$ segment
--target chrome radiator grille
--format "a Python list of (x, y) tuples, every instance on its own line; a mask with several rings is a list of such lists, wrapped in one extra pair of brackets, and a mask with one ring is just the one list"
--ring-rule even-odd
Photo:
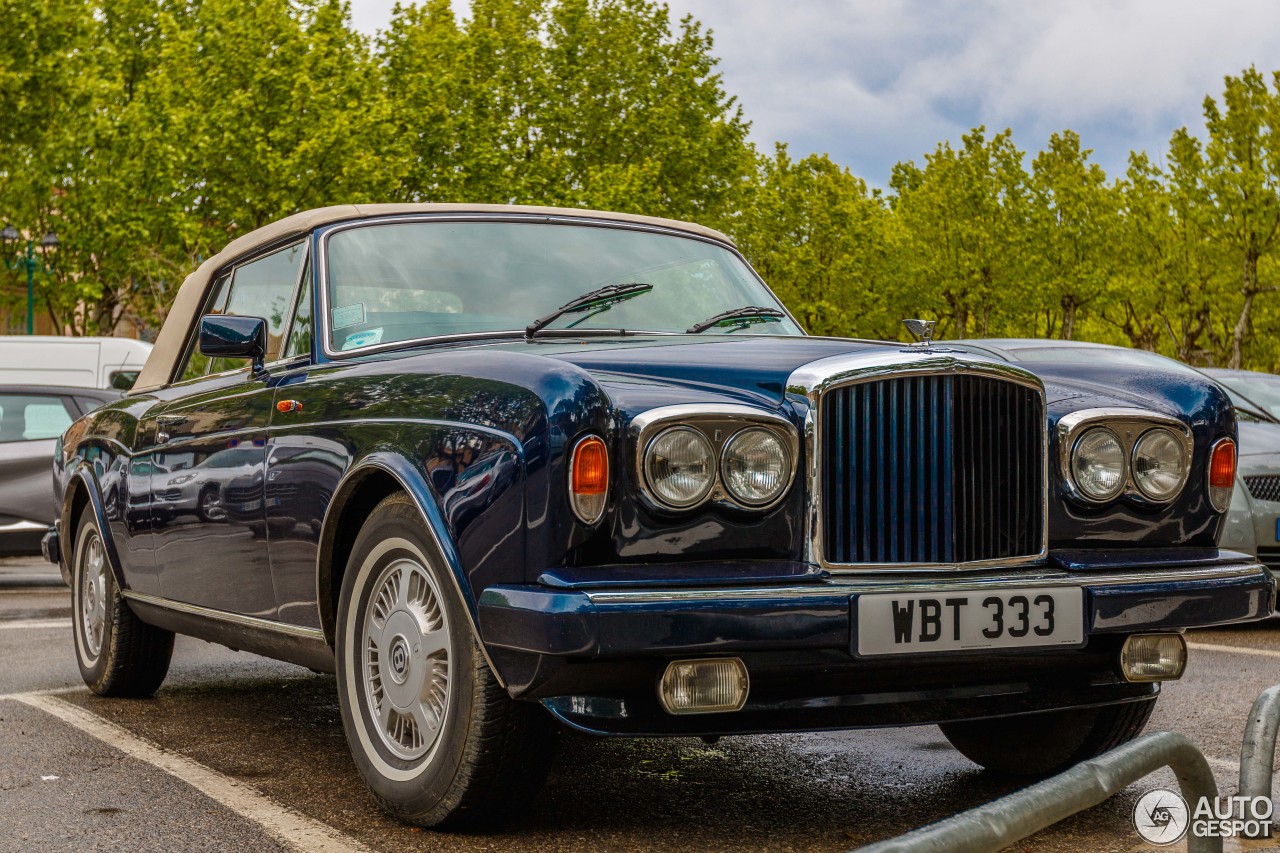
[(1045, 533), (1045, 416), (1040, 390), (1014, 382), (979, 375), (941, 374), (882, 379), (835, 388), (823, 394), (820, 406), (821, 524), (824, 561), (830, 564), (949, 564), (1036, 556), (1042, 551)]

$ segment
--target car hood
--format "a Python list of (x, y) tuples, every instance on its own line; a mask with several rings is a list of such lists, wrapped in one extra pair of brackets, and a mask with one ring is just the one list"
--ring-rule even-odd
[(1247, 457), (1272, 456), (1276, 457), (1274, 468), (1280, 470), (1280, 424), (1257, 423), (1251, 422), (1240, 422), (1238, 426), (1239, 454), (1241, 458)]

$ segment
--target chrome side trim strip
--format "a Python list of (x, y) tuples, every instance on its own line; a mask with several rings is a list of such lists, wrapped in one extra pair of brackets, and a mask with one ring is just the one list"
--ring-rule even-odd
[(161, 597), (126, 589), (121, 591), (125, 598), (158, 607), (214, 620), (298, 638), (314, 640), (325, 644), (325, 637), (321, 630), (288, 624), (171, 600)]
[(1260, 562), (1233, 565), (1161, 570), (1134, 570), (1114, 572), (1069, 572), (1058, 570), (1027, 571), (1013, 576), (1006, 574), (938, 577), (864, 576), (838, 575), (826, 583), (775, 587), (633, 590), (583, 591), (593, 605), (616, 605), (708, 601), (744, 601), (778, 599), (802, 599), (876, 593), (953, 592), (1032, 587), (1101, 587), (1125, 584), (1226, 580), (1246, 577), (1267, 571)]

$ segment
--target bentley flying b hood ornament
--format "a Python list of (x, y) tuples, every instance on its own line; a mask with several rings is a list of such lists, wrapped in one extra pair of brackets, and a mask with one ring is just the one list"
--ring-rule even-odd
[(930, 347), (937, 321), (918, 319), (904, 319), (903, 322), (911, 333), (919, 342), (914, 345), (926, 349)]

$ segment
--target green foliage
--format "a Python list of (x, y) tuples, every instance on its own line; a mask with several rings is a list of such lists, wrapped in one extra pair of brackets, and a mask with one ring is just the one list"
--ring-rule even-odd
[(448, 2), (433, 0), (421, 6), (400, 7), (378, 48), (399, 136), (409, 143), (407, 174), (397, 196), (409, 200), (530, 203), (601, 208), (707, 220), (717, 219), (752, 167), (744, 120), (714, 71), (710, 37), (690, 18), (673, 28), (665, 6), (645, 0), (476, 0), (469, 19), (459, 27)]
[[(108, 334), (123, 320), (154, 331), (186, 272), (236, 236), (295, 211), (334, 203), (405, 200), (552, 204), (640, 212), (693, 220), (725, 230), (812, 334), (901, 338), (904, 317), (932, 317), (948, 337), (995, 335), (1084, 338), (1155, 349), (1195, 363), (1280, 368), (1280, 79), (1250, 68), (1225, 80), (1221, 99), (1205, 98), (1203, 139), (1184, 129), (1172, 134), (1164, 168), (1135, 153), (1124, 176), (1109, 181), (1075, 132), (1063, 130), (1031, 157), (1017, 147), (1009, 130), (989, 135), (983, 127), (896, 168), (884, 193), (823, 155), (794, 159), (783, 144), (767, 155), (747, 143), (748, 122), (719, 77), (711, 34), (689, 16), (676, 22), (656, 0), (475, 0), (461, 20), (448, 0), (397, 6), (388, 29), (373, 41), (353, 32), (345, 0), (0, 0), (0, 217), (36, 239), (51, 228), (62, 238), (54, 273), (37, 278), (38, 305), (63, 331)], [(0, 310), (21, 317), (26, 283), (20, 273), (0, 270)]]

